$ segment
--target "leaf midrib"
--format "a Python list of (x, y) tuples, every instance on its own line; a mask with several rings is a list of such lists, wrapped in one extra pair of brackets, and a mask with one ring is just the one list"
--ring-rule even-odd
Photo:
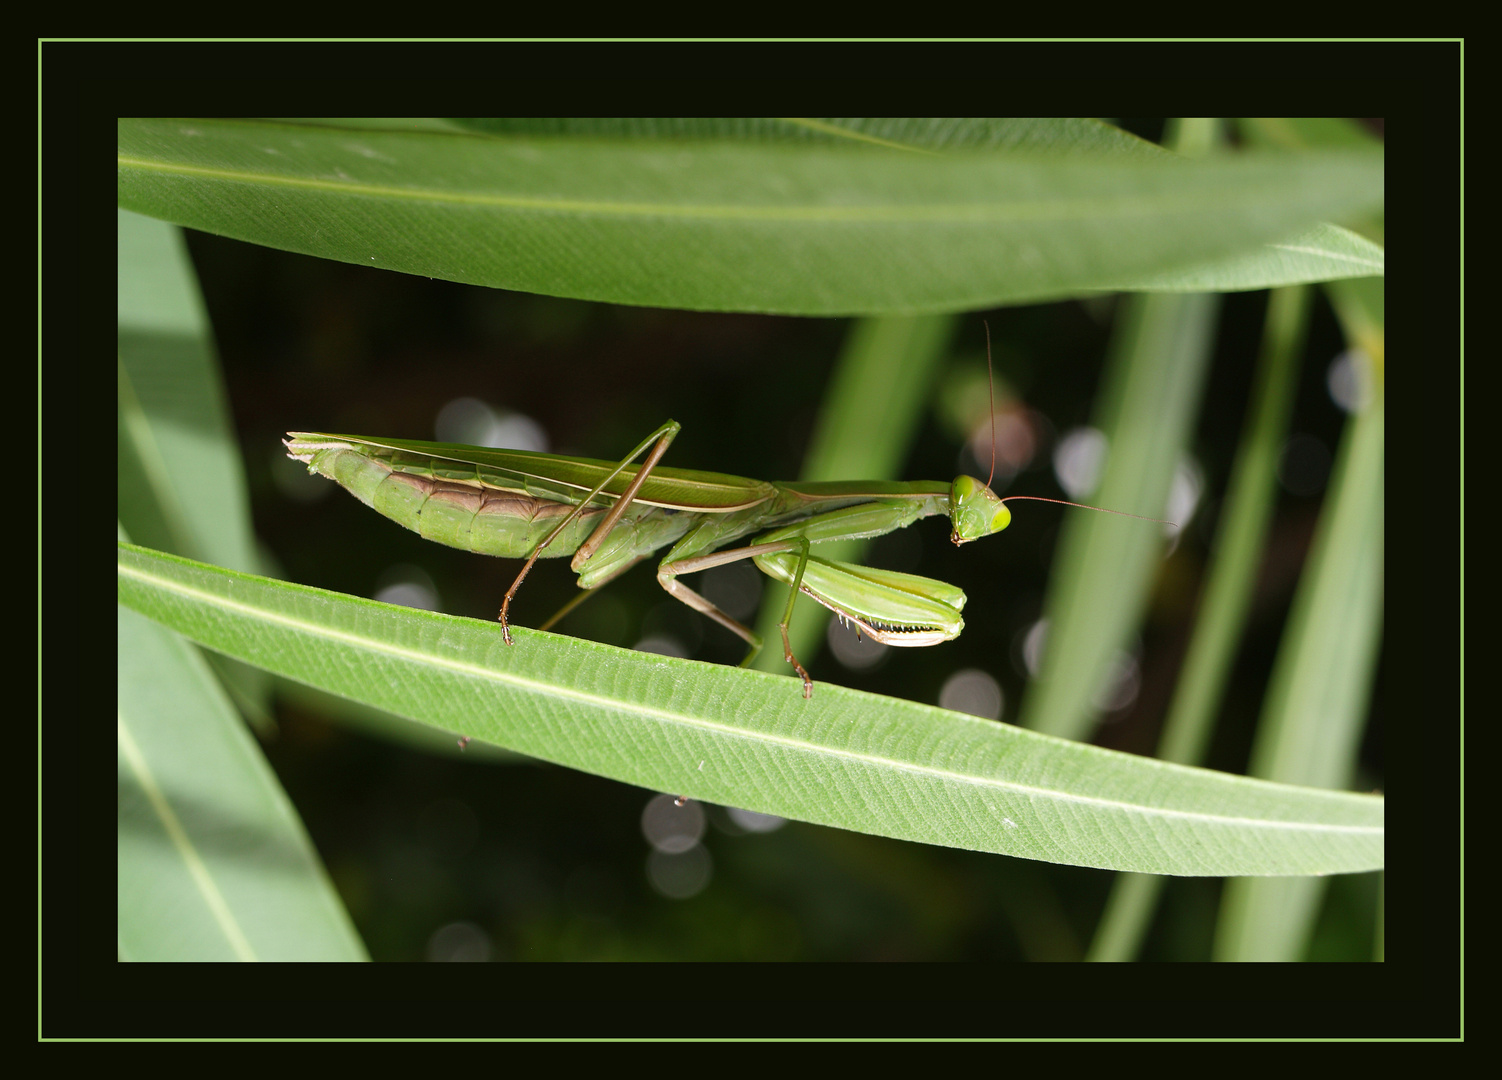
[[(684, 204), (547, 198), (529, 196), (466, 192), (312, 178), (157, 161), (118, 154), (117, 165), (177, 175), (432, 204), (632, 217), (803, 222), (813, 221), (851, 223), (1063, 221), (1128, 219), (1224, 210), (1224, 193), (1217, 190), (1194, 193), (1178, 191), (1147, 194), (1137, 193), (1106, 197), (1016, 200), (999, 203), (808, 205)], [(1283, 203), (1286, 194), (1280, 191), (1268, 198), (1268, 203)]]

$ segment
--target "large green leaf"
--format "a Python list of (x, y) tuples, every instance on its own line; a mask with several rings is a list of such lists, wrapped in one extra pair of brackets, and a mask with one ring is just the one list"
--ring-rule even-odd
[(119, 601), (200, 642), (280, 674), (479, 740), (643, 787), (869, 833), (1056, 862), (1167, 874), (1319, 874), (1368, 869), (1382, 865), (1384, 803), (1376, 797), (1285, 786), (1158, 762), (1049, 737), (949, 711), (820, 684), (805, 702), (794, 679), (629, 651), (520, 629), (509, 649), (495, 624), (396, 607), (228, 571), (121, 543), (117, 546)]
[(193, 269), (178, 229), (122, 210), (117, 215), (117, 302), (119, 486), (140, 497), (121, 498), (120, 521), (135, 540), (158, 544), (180, 554), (246, 570), (257, 569), (245, 477), (210, 327)]
[(1353, 231), (1323, 222), (1306, 231), (1277, 242), (1265, 244), (1247, 254), (1141, 277), (1122, 286), (1120, 291), (1171, 292), (1216, 292), (1253, 290), (1300, 282), (1311, 282), (1350, 277), (1377, 276), (1385, 274), (1385, 249)]
[(118, 693), (117, 947), (120, 960), (365, 960), (362, 945), (287, 795), (197, 650), (170, 631), (123, 607), (117, 609)]
[[(981, 148), (1050, 153), (1080, 152), (1103, 156), (1114, 154), (1162, 156), (1162, 148), (1097, 118), (932, 117), (837, 118), (675, 117), (652, 118), (507, 118), (456, 118), (441, 122), (451, 129), (503, 135), (589, 136), (665, 140), (732, 139), (738, 141), (878, 146), (915, 152)], [(385, 121), (362, 121), (370, 126), (408, 128), (428, 121), (400, 119)]]
[(940, 312), (1071, 296), (1094, 290), (1144, 287), (1207, 288), (1207, 264), (1229, 259), (1229, 289), (1374, 272), (1341, 259), (1306, 258), (1235, 270), (1263, 245), (1305, 236), (1322, 222), (1381, 206), (1384, 162), (1379, 149), (1185, 159), (1123, 148), (1043, 150), (1038, 130), (1019, 144), (921, 153), (871, 140), (666, 139), (583, 134), (538, 135), (273, 121), (124, 119), (118, 125), (118, 197), (120, 206), (207, 231), (344, 262), (509, 289), (638, 305), (825, 315)]
[[(117, 212), (117, 518), (124, 531), (137, 542), (249, 572), (260, 568), (251, 526), (246, 481), (209, 321), (179, 228), (123, 210)], [(270, 730), (269, 687), (261, 673), (215, 657), (214, 663), (244, 713), (262, 731)]]

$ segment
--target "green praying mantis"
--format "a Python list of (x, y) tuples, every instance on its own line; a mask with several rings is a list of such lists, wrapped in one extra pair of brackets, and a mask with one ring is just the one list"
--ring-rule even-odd
[[(741, 666), (749, 664), (763, 645), (758, 635), (682, 582), (679, 577), (748, 558), (768, 576), (791, 586), (781, 623), (785, 658), (802, 679), (805, 700), (812, 695), (812, 679), (790, 649), (788, 629), (797, 595), (806, 594), (876, 641), (896, 646), (927, 646), (954, 639), (963, 630), (964, 591), (943, 581), (820, 558), (814, 551), (821, 542), (876, 537), (941, 513), (951, 520), (951, 540), (958, 546), (1001, 531), (1012, 521), (1006, 502), (1026, 499), (1103, 510), (1083, 504), (1034, 496), (1000, 497), (974, 476), (962, 475), (950, 482), (859, 481), (776, 483), (716, 473), (657, 466), (681, 427), (669, 419), (618, 462), (456, 444), (289, 431), (287, 455), (340, 484), (374, 510), (435, 542), (488, 555), (527, 559), (501, 604), (499, 617), (506, 643), (512, 644), (508, 615), (511, 602), (537, 558), (572, 555), (571, 567), (585, 591), (605, 584), (664, 546), (673, 545), (657, 567), (658, 582), (669, 594), (743, 638), (751, 647)], [(725, 547), (756, 533), (749, 545)]]

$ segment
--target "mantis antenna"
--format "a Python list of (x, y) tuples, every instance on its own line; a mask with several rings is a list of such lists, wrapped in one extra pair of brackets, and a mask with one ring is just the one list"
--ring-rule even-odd
[[(983, 319), (986, 334), (987, 350), (988, 397), (990, 416), (991, 440), (991, 466), (986, 487), (990, 488), (994, 478), (996, 459), (996, 440), (994, 398), (994, 381), (991, 348), (991, 338), (988, 321)], [(1002, 498), (998, 501), (1003, 504), (1012, 501), (1041, 501), (1082, 508), (1158, 523), (1168, 524), (1178, 529), (1177, 523), (1171, 521), (1127, 513), (1070, 501), (1043, 497), (1019, 495)]]
[(991, 350), (991, 340), (988, 321), (983, 319), (983, 325), (985, 329), (987, 348), (988, 400), (988, 405), (990, 420), (991, 442), (991, 465), (986, 486), (990, 488), (994, 478), (996, 458), (996, 442), (994, 400), (994, 385)]
[(1180, 528), (1176, 523), (1166, 519), (1159, 519), (1070, 501), (1041, 497), (1020, 495), (1002, 498), (998, 501), (1003, 503), (1022, 500), (1035, 501), (1042, 501), (1082, 508), (1158, 523), (1168, 524), (1176, 528)]

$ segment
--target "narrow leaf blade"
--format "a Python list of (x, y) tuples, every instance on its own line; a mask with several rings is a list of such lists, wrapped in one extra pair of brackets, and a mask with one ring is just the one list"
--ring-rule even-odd
[(1332, 873), (1383, 865), (1383, 801), (1377, 797), (1288, 787), (1133, 757), (921, 705), (820, 684), (809, 702), (782, 678), (522, 631), (508, 648), (495, 624), (394, 607), (215, 568), (121, 543), (117, 545), (119, 600), (207, 645), (281, 674), (464, 735), (642, 787), (873, 834), (1079, 865), (1191, 875)]
[(1166, 153), (1037, 149), (1042, 140), (1030, 137), (1025, 151), (969, 147), (937, 153), (850, 139), (838, 143), (481, 133), (222, 119), (122, 119), (118, 126), (118, 197), (121, 207), (242, 240), (356, 264), (500, 288), (645, 306), (809, 314), (921, 314), (1074, 296), (1236, 257), (1318, 225), (1382, 205), (1383, 153), (1366, 149), (1235, 155), (1188, 160)]

